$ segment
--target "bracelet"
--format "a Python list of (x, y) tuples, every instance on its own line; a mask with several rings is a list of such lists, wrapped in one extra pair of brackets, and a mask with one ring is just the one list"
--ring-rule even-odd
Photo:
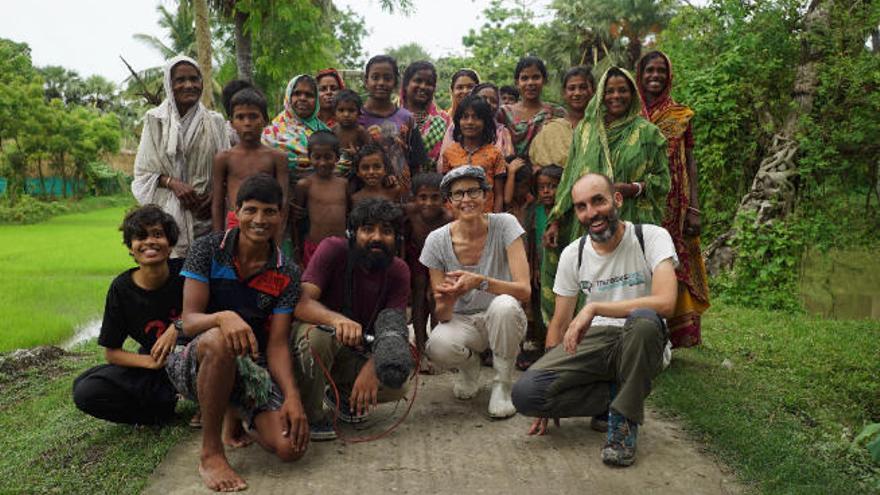
[(643, 189), (642, 185), (638, 182), (633, 182), (632, 184), (636, 186), (638, 189), (638, 190), (634, 196), (634, 197), (638, 197), (642, 195)]
[(164, 179), (164, 183), (162, 187), (166, 188), (167, 189), (169, 184), (170, 184), (171, 177), (169, 176), (165, 176)]
[(694, 207), (690, 206), (688, 206), (687, 209), (692, 211), (698, 214), (701, 214), (701, 210), (698, 209)]

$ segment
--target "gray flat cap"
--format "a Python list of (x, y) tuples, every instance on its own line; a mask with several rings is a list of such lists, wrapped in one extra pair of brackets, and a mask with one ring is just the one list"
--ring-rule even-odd
[(461, 179), (472, 179), (477, 180), (481, 189), (485, 191), (489, 190), (489, 185), (484, 170), (480, 167), (469, 165), (458, 167), (453, 169), (444, 176), (440, 185), (440, 191), (444, 198), (449, 198), (451, 191), (452, 184)]

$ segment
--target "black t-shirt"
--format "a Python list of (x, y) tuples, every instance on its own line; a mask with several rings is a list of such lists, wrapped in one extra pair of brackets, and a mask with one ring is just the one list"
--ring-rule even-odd
[(103, 347), (116, 349), (121, 348), (126, 338), (131, 337), (141, 345), (140, 352), (148, 352), (173, 321), (181, 316), (184, 278), (179, 275), (184, 259), (169, 259), (168, 263), (169, 267), (169, 278), (163, 286), (154, 290), (146, 290), (136, 285), (131, 275), (139, 268), (133, 268), (117, 276), (112, 283), (107, 295), (103, 320), (98, 342)]

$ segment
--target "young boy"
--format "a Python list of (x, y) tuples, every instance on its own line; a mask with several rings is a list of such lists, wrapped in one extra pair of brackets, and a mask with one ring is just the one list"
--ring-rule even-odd
[(314, 169), (314, 174), (299, 180), (294, 189), (294, 203), (307, 212), (309, 221), (309, 230), (302, 243), (296, 242), (300, 256), (298, 260), (305, 269), (319, 244), (325, 237), (336, 236), (344, 237), (345, 233), (348, 208), (347, 190), (348, 180), (333, 174), (339, 160), (340, 142), (331, 131), (320, 130), (313, 133), (308, 140), (308, 153), (310, 162)]
[[(428, 315), (433, 314), (434, 306), (429, 288), (429, 274), (427, 268), (418, 260), (427, 237), (430, 232), (452, 221), (451, 212), (446, 208), (440, 192), (441, 174), (432, 172), (417, 174), (412, 181), (413, 199), (405, 206), (407, 218), (405, 229), (405, 259), (410, 268), (412, 292), (412, 318), (416, 341), (419, 350), (424, 352), (424, 346), (427, 339), (427, 325)], [(436, 315), (431, 319), (433, 325), (438, 322)]]
[(370, 141), (369, 133), (356, 122), (361, 113), (362, 101), (359, 95), (350, 89), (343, 89), (338, 92), (334, 99), (334, 116), (337, 123), (333, 127), (333, 131), (339, 140), (341, 151), (337, 171), (338, 175), (347, 176), (350, 171), (353, 161), (361, 147)]
[[(507, 174), (504, 192), (504, 204), (506, 212), (515, 216), (524, 230), (528, 232), (531, 227), (528, 217), (528, 212), (534, 202), (534, 198), (531, 193), (532, 175), (532, 169), (522, 160), (514, 160), (507, 164)], [(529, 255), (529, 250), (527, 245), (527, 255)]]
[[(73, 401), (80, 410), (95, 417), (118, 423), (153, 424), (165, 422), (173, 417), (177, 395), (164, 369), (167, 357), (177, 343), (179, 333), (173, 322), (180, 318), (182, 307), (183, 280), (179, 275), (184, 259), (170, 259), (171, 250), (178, 240), (179, 230), (173, 218), (154, 204), (134, 209), (126, 215), (121, 228), (124, 243), (138, 266), (124, 272), (115, 278), (108, 291), (98, 343), (105, 348), (106, 364), (91, 368), (74, 380)], [(138, 353), (123, 350), (123, 344), (129, 336), (141, 346)]]
[(528, 330), (523, 345), (523, 350), (517, 358), (517, 367), (522, 370), (526, 369), (534, 362), (543, 355), (544, 343), (546, 335), (546, 329), (541, 311), (540, 302), (541, 286), (540, 282), (543, 253), (542, 239), (550, 213), (555, 204), (556, 192), (563, 173), (562, 167), (555, 165), (549, 165), (540, 168), (535, 177), (537, 196), (537, 201), (533, 202), (526, 215), (528, 237), (527, 242), (527, 252), (531, 273), (532, 294), (531, 303), (531, 313), (534, 317)]
[[(215, 155), (213, 165), (212, 188), (212, 231), (220, 232), (239, 224), (234, 212), (234, 199), (242, 182), (252, 175), (263, 173), (273, 176), (282, 186), (286, 207), (288, 194), (288, 178), (287, 157), (283, 152), (267, 147), (261, 143), (261, 133), (268, 121), (266, 98), (254, 88), (245, 88), (235, 93), (231, 98), (230, 105), (232, 124), (239, 138), (239, 142), (233, 147)], [(286, 208), (282, 208), (282, 215), (286, 215)]]
[(393, 203), (399, 203), (404, 195), (404, 191), (388, 165), (383, 147), (375, 142), (371, 142), (361, 148), (357, 155), (354, 163), (356, 174), (352, 179), (354, 184), (354, 191), (351, 195), (351, 204), (354, 205), (366, 198), (375, 198), (384, 199)]
[(506, 85), (500, 87), (499, 90), (500, 95), (501, 105), (513, 105), (519, 101), (520, 94), (518, 89), (513, 86)]

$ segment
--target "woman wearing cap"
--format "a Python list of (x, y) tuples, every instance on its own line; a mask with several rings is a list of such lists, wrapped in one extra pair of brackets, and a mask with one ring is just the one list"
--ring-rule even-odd
[(432, 332), (426, 346), (426, 354), (436, 364), (459, 369), (453, 389), (458, 399), (470, 399), (479, 392), (480, 353), (488, 348), (493, 351), (495, 375), (488, 410), (490, 417), (505, 418), (516, 414), (511, 399), (511, 383), (514, 361), (528, 321), (520, 303), (530, 300), (529, 270), (523, 240), (524, 231), (514, 216), (506, 213), (483, 213), (489, 185), (484, 170), (478, 167), (466, 166), (451, 170), (441, 181), (441, 192), (453, 211), (456, 220), (430, 233), (425, 242), (419, 261), (429, 269), (439, 324)]

